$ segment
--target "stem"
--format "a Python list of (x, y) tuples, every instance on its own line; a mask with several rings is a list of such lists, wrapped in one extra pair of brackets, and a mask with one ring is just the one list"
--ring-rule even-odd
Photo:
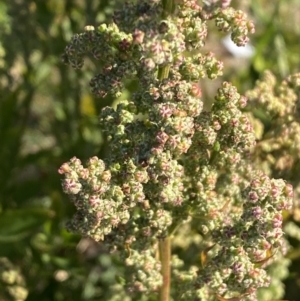
[[(170, 280), (171, 282), (170, 268), (171, 246), (170, 237), (166, 237), (159, 240), (159, 254), (161, 265), (161, 272), (163, 279), (163, 283), (160, 289), (159, 296), (159, 301), (169, 301), (170, 293)], [(158, 73), (158, 79), (161, 80), (168, 78), (170, 66), (167, 66), (169, 65), (159, 68)]]
[[(171, 271), (170, 263), (171, 257), (171, 237), (167, 237), (159, 240), (159, 254), (161, 265), (161, 272), (163, 279), (163, 283), (160, 289), (159, 296), (159, 301), (169, 301), (170, 295)], [(174, 12), (175, 0), (162, 0), (163, 8), (163, 12), (162, 16), (164, 20), (165, 19)], [(170, 65), (165, 65), (167, 66), (160, 67), (158, 71), (158, 79), (161, 80), (168, 78), (169, 75)]]
[(163, 8), (163, 18), (167, 18), (166, 17), (174, 12), (174, 8), (175, 2), (174, 0), (162, 0)]
[(163, 279), (163, 284), (160, 290), (160, 294), (159, 299), (161, 301), (169, 301), (170, 293), (170, 274), (171, 268), (170, 270), (171, 249), (171, 241), (170, 237), (167, 237), (159, 240), (159, 249), (160, 259), (162, 267), (161, 268), (161, 272)]
[(170, 66), (168, 65), (165, 66), (160, 68), (159, 67), (158, 74), (158, 79), (161, 80), (167, 78), (168, 78)]
[[(162, 18), (165, 19), (174, 12), (175, 4), (175, 0), (162, 0), (163, 11), (162, 14)], [(161, 80), (167, 78), (168, 78), (170, 66), (168, 65), (160, 68), (159, 67), (158, 74), (158, 79)]]

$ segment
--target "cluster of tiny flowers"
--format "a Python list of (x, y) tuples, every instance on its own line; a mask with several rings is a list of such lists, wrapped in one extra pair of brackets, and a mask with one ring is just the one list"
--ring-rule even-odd
[[(209, 145), (214, 145), (218, 141), (218, 150), (227, 152), (227, 149), (235, 149), (241, 152), (254, 146), (255, 142), (252, 125), (246, 115), (241, 112), (241, 109), (247, 104), (247, 99), (238, 93), (236, 88), (229, 83), (224, 82), (217, 95), (210, 114), (211, 118), (209, 127), (203, 130), (201, 114), (197, 119), (198, 123), (196, 127), (199, 131), (203, 133), (204, 135), (200, 141), (204, 141)], [(231, 158), (229, 160), (234, 161), (239, 159), (237, 158)], [(207, 125), (207, 121), (205, 117), (205, 122)]]
[[(122, 92), (124, 79), (130, 79), (137, 75), (141, 83), (145, 82), (147, 86), (153, 79), (158, 68), (167, 65), (173, 65), (171, 76), (178, 76), (182, 79), (195, 81), (207, 76), (212, 80), (222, 74), (223, 64), (214, 58), (213, 53), (184, 55), (188, 51), (198, 49), (204, 46), (207, 35), (207, 17), (201, 7), (193, 0), (186, 0), (179, 3), (175, 14), (161, 20), (162, 8), (160, 1), (142, 1), (136, 4), (126, 3), (123, 8), (114, 14), (114, 23), (108, 25), (102, 24), (96, 31), (93, 26), (86, 26), (84, 33), (75, 35), (65, 50), (63, 61), (70, 64), (75, 68), (82, 68), (85, 55), (90, 54), (96, 59), (103, 70), (91, 80), (90, 85), (92, 92), (99, 97), (104, 97), (109, 93), (115, 96), (120, 96)], [(239, 45), (245, 44), (247, 34), (253, 32), (252, 22), (246, 20), (246, 16), (230, 8), (220, 10), (210, 18), (216, 18), (216, 25), (224, 31), (232, 31), (233, 40)]]
[(241, 112), (241, 108), (246, 105), (246, 101), (245, 97), (238, 94), (236, 88), (225, 82), (219, 90), (210, 113), (204, 112), (195, 118), (195, 133), (193, 137), (193, 142), (187, 154), (185, 162), (185, 170), (187, 175), (190, 175), (191, 179), (188, 184), (190, 196), (194, 200), (195, 213), (201, 216), (208, 217), (207, 222), (202, 224), (202, 230), (205, 233), (218, 225), (222, 216), (222, 207), (226, 205), (229, 201), (232, 205), (236, 200), (239, 201), (240, 189), (247, 184), (247, 179), (251, 175), (247, 169), (247, 165), (242, 156), (243, 153), (250, 150), (255, 144), (255, 137), (251, 124), (245, 115)]
[(227, 224), (223, 220), (223, 226), (212, 231), (212, 236), (216, 247), (215, 255), (210, 258), (205, 266), (205, 269), (199, 270), (196, 282), (200, 287), (206, 284), (218, 295), (223, 295), (227, 292), (239, 293), (240, 295), (247, 294), (251, 295), (255, 292), (257, 288), (267, 286), (270, 280), (262, 266), (269, 261), (282, 246), (282, 211), (292, 209), (293, 190), (291, 185), (287, 184), (282, 180), (275, 180), (269, 179), (265, 174), (258, 174), (252, 181), (249, 186), (243, 193), (244, 197), (243, 211), (241, 215)]
[(223, 63), (215, 58), (213, 53), (210, 52), (204, 55), (200, 54), (194, 55), (186, 58), (179, 67), (179, 71), (182, 78), (188, 81), (193, 81), (208, 77), (210, 79), (214, 79), (222, 75), (223, 67)]
[(139, 252), (133, 250), (130, 254), (130, 256), (126, 258), (125, 263), (127, 267), (125, 272), (129, 275), (127, 279), (130, 279), (127, 284), (127, 288), (129, 292), (141, 292), (139, 293), (147, 292), (153, 290), (158, 290), (162, 283), (162, 277), (160, 271), (161, 266), (160, 262), (155, 259), (155, 254), (152, 254), (151, 250), (146, 250)]
[(289, 79), (282, 82), (283, 83), (278, 84), (274, 75), (269, 71), (265, 71), (262, 76), (261, 80), (258, 80), (254, 89), (247, 92), (247, 96), (250, 101), (249, 105), (254, 106), (261, 108), (268, 114), (273, 118), (280, 117), (290, 118), (294, 115), (293, 113), (295, 110), (295, 104), (297, 100), (298, 96), (295, 88), (300, 87), (300, 84), (297, 85), (297, 78), (300, 79), (300, 74), (296, 74)]
[(268, 300), (272, 299), (276, 300), (280, 300), (285, 293), (285, 286), (283, 280), (288, 277), (289, 273), (289, 266), (291, 263), (290, 259), (283, 257), (286, 255), (281, 253), (277, 252), (275, 256), (271, 260), (275, 257), (274, 263), (268, 266), (268, 274), (270, 275), (271, 281), (268, 287), (258, 289), (257, 294), (257, 300)]
[[(300, 73), (293, 74), (281, 82), (278, 82), (275, 77), (270, 71), (266, 71), (257, 82), (253, 90), (247, 92), (249, 99), (248, 104), (246, 108), (250, 111), (263, 112), (264, 122), (260, 121), (257, 116), (253, 119), (261, 126), (262, 130), (260, 141), (254, 149), (254, 153), (258, 166), (259, 164), (270, 177), (282, 177), (294, 186), (294, 205), (291, 213), (296, 221), (300, 219), (297, 215), (300, 204), (300, 189), (298, 168), (298, 164), (300, 156), (300, 142), (299, 138), (300, 126), (300, 100), (299, 96), (300, 88)], [(272, 272), (272, 267), (277, 265), (284, 264), (285, 260), (278, 258), (269, 269), (274, 284), (270, 289), (274, 290), (273, 298), (279, 298), (283, 296), (284, 289), (280, 280), (287, 276), (282, 274), (278, 271), (287, 271), (286, 265), (278, 267), (276, 271)], [(299, 227), (292, 220), (284, 226), (283, 230), (287, 236), (292, 237), (299, 240)], [(274, 209), (269, 212), (274, 215), (274, 228), (280, 235), (281, 229), (276, 228), (282, 223), (280, 215), (275, 215)], [(270, 238), (274, 239), (275, 232), (271, 232)], [(266, 122), (269, 127), (263, 127)], [(270, 296), (270, 292), (265, 292)]]
[(119, 29), (115, 24), (111, 24), (108, 26), (102, 23), (97, 30), (92, 26), (86, 26), (84, 33), (75, 35), (72, 39), (69, 45), (65, 48), (65, 52), (62, 58), (65, 63), (70, 64), (73, 68), (77, 69), (82, 67), (84, 62), (84, 56), (91, 54), (94, 59), (97, 60), (102, 69), (102, 72), (95, 76), (90, 82), (90, 86), (93, 93), (100, 97), (104, 97), (108, 93), (118, 96), (123, 87), (123, 80), (130, 78), (136, 73), (135, 62), (131, 60), (137, 50), (131, 34), (127, 34), (119, 30)]
[[(269, 129), (262, 127), (264, 130), (259, 142), (254, 151), (258, 164), (265, 167), (264, 171), (270, 176), (277, 177), (282, 177), (293, 184), (296, 196), (295, 199), (299, 200), (300, 187), (299, 183), (296, 163), (300, 158), (300, 101), (299, 97), (300, 87), (300, 73), (297, 73), (278, 83), (273, 75), (270, 71), (266, 71), (263, 75), (261, 80), (257, 81), (255, 88), (247, 93), (249, 100), (248, 104), (246, 108), (250, 111), (256, 110), (258, 112), (263, 112), (265, 117), (268, 121)], [(261, 123), (256, 117), (256, 122)]]
[(28, 289), (27, 291), (24, 278), (19, 270), (5, 257), (0, 257), (0, 285), (1, 289), (0, 294), (0, 300), (22, 301), (26, 300), (28, 295)]
[(244, 46), (248, 43), (249, 39), (249, 33), (254, 33), (254, 25), (252, 21), (247, 20), (247, 15), (243, 12), (239, 10), (237, 11), (230, 7), (224, 9), (220, 9), (215, 13), (215, 17), (216, 25), (221, 31), (227, 32), (231, 32), (231, 37), (234, 43), (238, 46)]
[[(157, 239), (165, 237), (191, 214), (205, 218), (199, 227), (203, 234), (211, 233), (213, 246), (212, 255), (201, 270), (192, 268), (189, 272), (177, 276), (187, 290), (182, 296), (188, 300), (199, 297), (209, 301), (209, 296), (253, 295), (257, 288), (269, 285), (269, 277), (259, 264), (273, 255), (276, 249), (281, 247), (282, 225), (281, 211), (289, 209), (292, 195), (292, 187), (279, 180), (275, 181), (261, 175), (250, 181), (253, 172), (246, 163), (245, 155), (255, 146), (254, 132), (249, 120), (242, 110), (247, 105), (247, 99), (238, 93), (236, 88), (227, 82), (223, 83), (209, 112), (203, 111), (202, 95), (198, 80), (206, 77), (214, 79), (222, 74), (223, 65), (210, 53), (203, 54), (198, 51), (203, 47), (207, 34), (207, 20), (215, 19), (218, 29), (231, 33), (236, 45), (246, 45), (248, 34), (254, 31), (252, 22), (246, 20), (246, 15), (228, 7), (228, 1), (219, 1), (216, 9), (209, 13), (194, 0), (181, 0), (172, 14), (166, 14), (160, 1), (151, 0), (125, 4), (123, 8), (115, 13), (113, 24), (100, 26), (97, 30), (88, 26), (83, 34), (75, 36), (65, 51), (64, 60), (76, 68), (82, 67), (84, 55), (90, 53), (97, 59), (101, 70), (89, 83), (95, 95), (103, 97), (108, 93), (118, 96), (122, 93), (124, 80), (138, 79), (138, 87), (129, 100), (122, 101), (116, 108), (105, 107), (100, 114), (100, 123), (107, 137), (109, 154), (105, 162), (95, 157), (89, 160), (85, 168), (76, 157), (61, 166), (59, 172), (64, 175), (63, 190), (69, 195), (77, 210), (68, 228), (97, 240), (105, 240), (110, 247), (120, 253), (126, 266), (126, 288), (131, 293), (145, 294), (157, 291), (161, 285), (160, 265), (155, 256)], [(161, 77), (160, 72), (170, 67), (169, 77)], [(246, 185), (245, 197), (241, 199), (241, 191)], [(199, 53), (188, 53), (195, 48)], [(210, 1), (213, 7), (216, 1)], [(234, 211), (234, 205), (240, 209)]]
[(97, 241), (101, 240), (112, 231), (113, 228), (117, 227), (121, 224), (126, 224), (130, 216), (123, 203), (124, 193), (120, 187), (111, 183), (111, 175), (110, 171), (106, 170), (104, 162), (96, 157), (90, 158), (85, 169), (78, 158), (74, 157), (68, 162), (62, 165), (59, 170), (59, 174), (64, 174), (65, 178), (63, 182), (63, 188), (64, 192), (70, 195), (72, 201), (78, 210), (69, 225), (69, 229), (80, 233), (85, 236), (88, 235)]

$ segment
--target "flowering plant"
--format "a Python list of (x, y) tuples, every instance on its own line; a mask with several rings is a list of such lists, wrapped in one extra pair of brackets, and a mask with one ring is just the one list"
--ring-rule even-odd
[[(265, 171), (259, 170), (252, 160), (256, 137), (249, 115), (245, 111), (247, 100), (231, 83), (223, 82), (211, 106), (210, 101), (202, 97), (200, 80), (206, 77), (213, 80), (222, 75), (223, 64), (215, 58), (212, 52), (203, 53), (209, 22), (214, 21), (218, 29), (224, 32), (231, 32), (231, 38), (240, 47), (248, 42), (248, 35), (254, 32), (254, 26), (244, 13), (229, 7), (229, 1), (206, 1), (202, 6), (193, 0), (154, 0), (123, 4), (123, 8), (114, 14), (113, 23), (100, 25), (97, 30), (92, 26), (86, 26), (84, 33), (75, 35), (65, 50), (63, 60), (75, 68), (82, 68), (85, 55), (90, 54), (95, 58), (100, 71), (90, 82), (91, 91), (100, 98), (110, 94), (119, 97), (129, 81), (137, 81), (137, 88), (129, 99), (120, 101), (116, 108), (106, 107), (101, 112), (100, 123), (108, 141), (109, 155), (104, 160), (92, 156), (88, 161), (85, 168), (76, 156), (60, 167), (59, 173), (64, 175), (63, 190), (69, 195), (77, 210), (68, 226), (70, 230), (103, 242), (122, 259), (126, 268), (121, 280), (123, 292), (134, 300), (153, 300), (157, 294), (160, 301), (175, 300), (256, 300), (258, 288), (269, 286), (271, 280), (264, 268), (275, 260), (286, 249), (282, 227), (282, 211), (291, 209), (293, 193), (292, 186), (283, 180), (270, 178)], [(201, 260), (186, 265), (170, 250), (179, 244), (175, 241), (179, 237), (184, 237), (186, 246), (194, 244), (199, 251)], [(268, 99), (264, 103), (269, 112), (285, 109), (279, 106), (270, 108)], [(258, 97), (254, 89), (248, 96), (254, 102)], [(188, 234), (193, 231), (197, 234), (190, 240)]]

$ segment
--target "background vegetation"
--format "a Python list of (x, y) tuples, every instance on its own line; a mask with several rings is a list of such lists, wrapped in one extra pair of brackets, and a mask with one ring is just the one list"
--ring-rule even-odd
[[(118, 300), (109, 295), (108, 291), (116, 287), (116, 272), (119, 266), (117, 260), (106, 253), (101, 245), (67, 232), (64, 228), (74, 209), (62, 191), (57, 170), (62, 163), (75, 156), (84, 161), (93, 155), (104, 156), (105, 145), (98, 123), (97, 117), (102, 107), (112, 103), (114, 98), (96, 99), (90, 94), (88, 82), (95, 70), (92, 61), (78, 72), (62, 64), (60, 57), (66, 45), (74, 33), (82, 32), (85, 25), (97, 25), (110, 20), (114, 5), (119, 5), (118, 1), (80, 0), (39, 0), (35, 1), (21, 0), (0, 0), (0, 259), (0, 272), (5, 267), (20, 272), (23, 277), (15, 280), (20, 289), (18, 299), (6, 292), (0, 279), (0, 300), (23, 300), (28, 290), (27, 300), (55, 301), (68, 300)], [(246, 0), (233, 2), (233, 6), (244, 10), (255, 20), (256, 32), (251, 42), (256, 52), (251, 58), (235, 57), (223, 46), (221, 33), (212, 33), (207, 48), (216, 52), (217, 57), (225, 62), (225, 79), (234, 83), (242, 93), (251, 88), (264, 70), (269, 68), (280, 80), (292, 73), (300, 71), (300, 26), (299, 19), (300, 3), (296, 0), (282, 1)], [(300, 300), (300, 230), (288, 239), (293, 248), (288, 254), (291, 262), (286, 280), (285, 299)], [(206, 98), (214, 95), (217, 85), (206, 82), (202, 85)], [(288, 218), (300, 227), (300, 215), (296, 208), (294, 214)], [(300, 180), (300, 165), (293, 171)], [(200, 257), (196, 253), (191, 256)]]

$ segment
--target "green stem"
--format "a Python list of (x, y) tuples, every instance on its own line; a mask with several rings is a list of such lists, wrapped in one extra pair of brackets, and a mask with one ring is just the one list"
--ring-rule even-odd
[[(161, 273), (163, 278), (163, 283), (160, 289), (159, 296), (159, 301), (169, 301), (170, 295), (170, 282), (171, 278), (170, 271), (170, 266), (171, 248), (170, 237), (166, 237), (168, 238), (160, 239), (159, 242), (159, 254), (161, 265), (162, 265), (161, 269)], [(170, 66), (167, 66), (169, 65), (159, 68), (158, 73), (158, 79), (161, 80), (167, 78), (168, 78)]]
[(171, 66), (167, 65), (166, 66), (159, 68), (158, 73), (158, 79), (161, 80), (167, 78), (168, 78), (170, 67)]
[(160, 292), (159, 301), (169, 301), (170, 293), (170, 277), (171, 271), (170, 267), (171, 253), (171, 241), (170, 237), (165, 237), (167, 238), (160, 239), (159, 242), (159, 249), (160, 259), (162, 267), (161, 268), (161, 272), (163, 279), (163, 284), (160, 290)]
[[(161, 265), (161, 272), (163, 279), (163, 283), (160, 289), (159, 296), (159, 301), (169, 301), (170, 297), (171, 270), (170, 264), (171, 258), (171, 237), (167, 237), (159, 240), (159, 254)], [(174, 12), (175, 0), (162, 0), (163, 7), (163, 11), (162, 18), (165, 19)], [(168, 78), (169, 75), (170, 65), (162, 66), (158, 71), (158, 79), (161, 80)]]
[[(163, 9), (162, 18), (163, 19), (165, 19), (174, 12), (175, 4), (175, 0), (162, 0)], [(159, 67), (158, 74), (158, 79), (161, 80), (167, 78), (168, 78), (169, 74), (170, 66), (168, 65), (160, 68)]]
[(176, 1), (172, 0), (162, 0), (163, 8), (163, 18), (167, 18), (166, 17), (174, 12), (174, 7), (175, 3), (174, 2)]

